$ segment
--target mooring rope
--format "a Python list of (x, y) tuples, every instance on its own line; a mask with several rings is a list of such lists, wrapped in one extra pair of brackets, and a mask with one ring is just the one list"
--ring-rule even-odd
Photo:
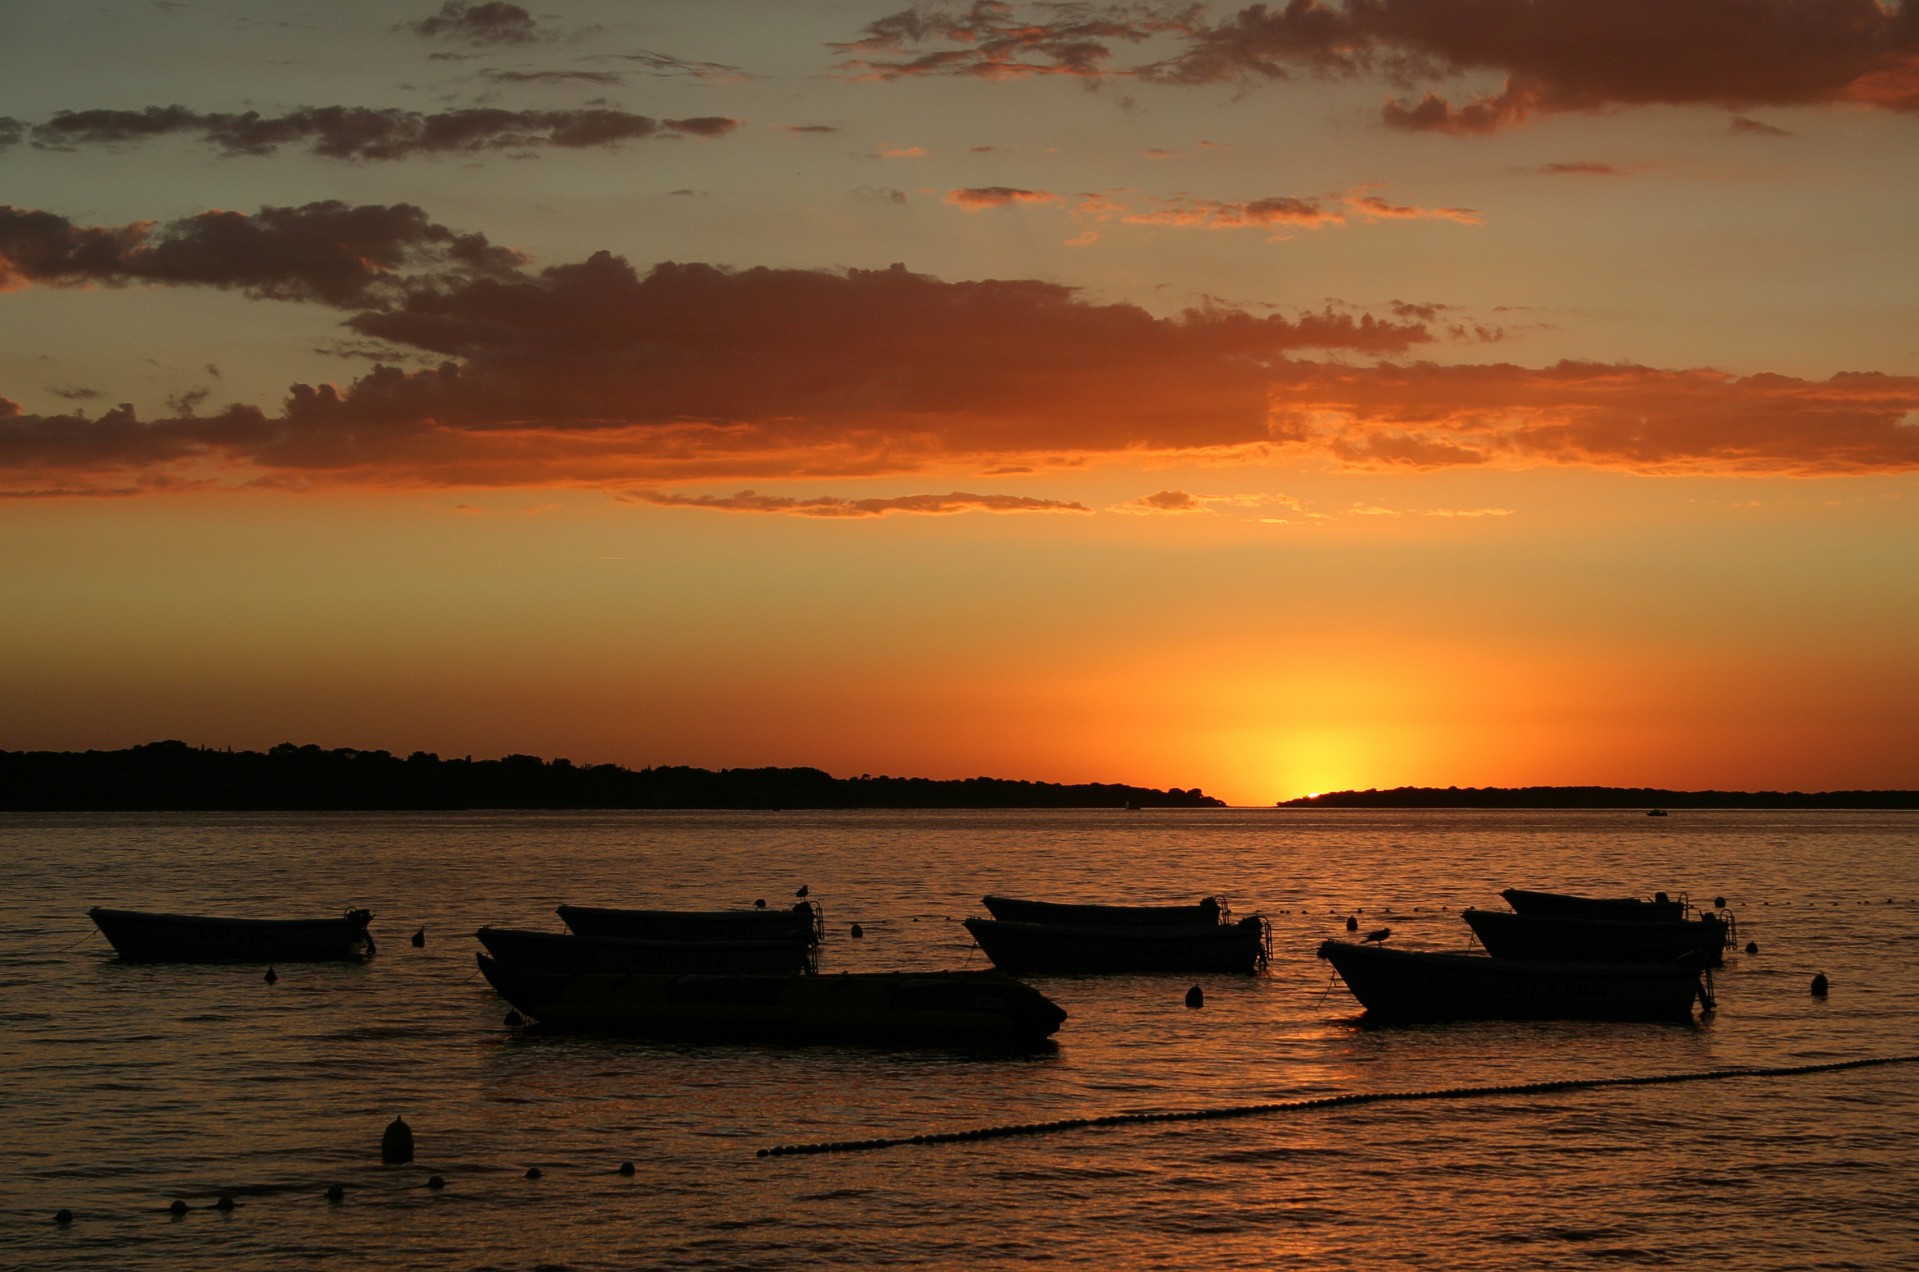
[(1899, 1055), (1790, 1066), (1737, 1068), (1648, 1075), (1556, 1080), (1541, 1082), (1408, 1091), (1362, 1092), (1289, 1101), (1173, 1111), (1124, 1113), (902, 1136), (787, 1145), (758, 1149), (755, 1156), (768, 1157), (847, 1152), (978, 1141), (1126, 1125), (1242, 1118), (1380, 1103), (1464, 1099), (1541, 1094), (1624, 1086), (1650, 1086), (1738, 1078), (1768, 1078), (1805, 1075), (1919, 1062), (1919, 1055)]

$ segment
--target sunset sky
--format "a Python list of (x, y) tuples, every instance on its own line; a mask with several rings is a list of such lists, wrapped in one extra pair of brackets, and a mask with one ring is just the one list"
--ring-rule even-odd
[(1919, 786), (1919, 10), (1865, 0), (1305, 0), (1274, 6), (564, 0), (548, 3), (6, 0), (0, 28), (0, 749), (105, 749), (165, 738), (236, 749), (295, 743), (632, 764), (813, 765), (832, 772), (1197, 786), (1237, 804), (1361, 786), (1589, 784), (1812, 790)]

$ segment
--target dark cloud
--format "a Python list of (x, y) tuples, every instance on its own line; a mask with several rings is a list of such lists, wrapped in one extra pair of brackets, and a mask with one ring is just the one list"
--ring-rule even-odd
[(396, 28), (428, 38), (450, 39), (481, 46), (505, 46), (531, 44), (543, 37), (538, 25), (526, 9), (498, 0), (485, 0), (481, 3), (464, 3), (460, 0), (448, 0), (434, 15)]
[(1752, 134), (1773, 137), (1786, 137), (1795, 135), (1789, 131), (1745, 116), (1735, 115), (1730, 122), (1730, 130), (1735, 133)]
[(1021, 203), (1042, 203), (1058, 201), (1059, 196), (1049, 192), (1001, 186), (952, 189), (945, 197), (946, 202), (971, 209), (995, 208)]
[(695, 78), (711, 83), (737, 83), (753, 78), (740, 68), (727, 64), (690, 60), (647, 50), (640, 50), (629, 53), (595, 55), (601, 59), (628, 62), (653, 75), (669, 78)]
[(739, 122), (722, 116), (667, 121), (608, 108), (544, 111), (473, 108), (429, 114), (392, 108), (306, 107), (273, 118), (256, 113), (200, 113), (177, 105), (139, 110), (89, 110), (60, 112), (29, 130), (33, 146), (59, 151), (133, 143), (168, 135), (188, 135), (228, 155), (268, 155), (284, 145), (303, 145), (311, 154), (342, 160), (381, 161), (445, 154), (470, 154), (506, 150), (608, 146), (670, 134), (716, 137), (731, 131)]
[[(1374, 0), (1288, 0), (1282, 5), (1253, 4), (1214, 24), (1197, 7), (1179, 10), (1127, 4), (1014, 6), (980, 2), (965, 11), (913, 8), (871, 24), (857, 41), (835, 47), (853, 56), (849, 68), (870, 78), (963, 74), (992, 79), (1031, 74), (1116, 75), (1183, 85), (1284, 79), (1299, 75), (1376, 78), (1418, 90), (1385, 103), (1381, 119), (1397, 129), (1468, 134), (1493, 132), (1541, 114), (1651, 104), (1697, 104), (1731, 108), (1852, 102), (1901, 111), (1919, 111), (1919, 21), (1910, 4), (1883, 5), (1874, 0)], [(1426, 86), (1465, 74), (1503, 74), (1503, 87), (1457, 99)], [(1163, 36), (1176, 46), (1168, 56), (1117, 68), (1115, 50)]]
[(616, 72), (578, 70), (572, 71), (519, 71), (484, 67), (479, 72), (480, 77), (493, 83), (517, 85), (533, 83), (586, 83), (608, 87), (617, 86), (624, 82), (623, 77)]
[(787, 131), (798, 134), (832, 134), (841, 131), (838, 127), (827, 125), (819, 125), (787, 125)]
[(143, 223), (114, 227), (83, 227), (53, 213), (0, 206), (0, 288), (27, 285), (71, 286), (164, 283), (237, 289), (261, 297), (358, 307), (394, 291), (411, 272), (424, 271), (436, 279), (504, 276), (516, 271), (520, 256), (475, 234), (460, 234), (431, 222), (421, 209), (408, 204), (352, 206), (331, 200), (297, 207), (267, 207), (252, 215), (217, 210), (162, 225)]
[(1620, 171), (1613, 165), (1596, 162), (1578, 161), (1580, 162), (1556, 162), (1543, 165), (1539, 170), (1543, 175), (1618, 175)]
[(7, 117), (0, 117), (0, 150), (5, 150), (20, 143), (26, 136), (27, 126), (23, 121)]
[(1059, 512), (1088, 513), (1092, 511), (1078, 502), (1010, 495), (986, 495), (958, 492), (942, 495), (917, 495), (856, 499), (831, 496), (793, 497), (764, 495), (749, 489), (730, 496), (700, 496), (641, 491), (623, 497), (630, 500), (661, 506), (738, 512), (769, 513), (830, 518), (876, 517), (896, 513), (943, 515), (966, 512)]

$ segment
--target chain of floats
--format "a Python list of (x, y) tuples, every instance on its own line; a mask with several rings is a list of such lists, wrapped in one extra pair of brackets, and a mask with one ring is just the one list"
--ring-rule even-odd
[(1279, 1102), (1226, 1106), (1194, 1110), (1123, 1113), (892, 1137), (784, 1145), (756, 1150), (759, 1158), (879, 1150), (906, 1146), (953, 1144), (1117, 1126), (1245, 1118), (1381, 1103), (1467, 1099), (1544, 1094), (1614, 1087), (1666, 1085), (1737, 1078), (1773, 1078), (1816, 1074), (1891, 1065), (1919, 1063), (1919, 1055), (1899, 1055), (1780, 1067), (1747, 1067), (1651, 1075), (1578, 1079), (1395, 1092), (1363, 1092)]

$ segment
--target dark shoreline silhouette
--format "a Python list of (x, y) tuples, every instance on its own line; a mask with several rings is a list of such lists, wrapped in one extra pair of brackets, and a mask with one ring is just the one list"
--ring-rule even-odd
[(979, 777), (959, 780), (867, 776), (839, 779), (814, 768), (703, 769), (676, 765), (632, 770), (614, 764), (588, 765), (516, 754), (497, 759), (447, 758), (421, 751), (402, 759), (385, 751), (282, 743), (265, 752), (199, 748), (172, 739), (115, 751), (55, 752), (0, 751), (0, 811), (171, 811), (571, 809), (1159, 808), (1224, 807), (1198, 788), (1161, 790), (1116, 784), (1065, 784)]
[(1400, 787), (1387, 790), (1341, 791), (1277, 802), (1280, 808), (1423, 809), (1601, 808), (1674, 809), (1729, 808), (1762, 809), (1919, 809), (1919, 791), (1869, 790), (1822, 792), (1780, 792), (1680, 791), (1655, 788), (1573, 787), (1471, 788)]

